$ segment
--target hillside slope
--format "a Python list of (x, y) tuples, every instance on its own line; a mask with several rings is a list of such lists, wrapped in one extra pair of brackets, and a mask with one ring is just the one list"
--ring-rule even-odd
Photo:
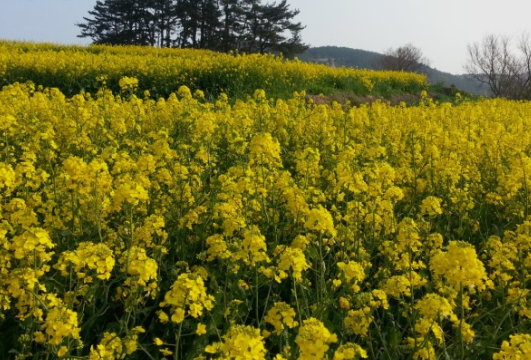
[[(334, 67), (342, 67), (340, 66), (377, 70), (381, 70), (379, 64), (383, 54), (369, 51), (344, 47), (327, 46), (317, 47), (308, 49), (305, 53), (299, 56), (299, 60), (315, 63), (325, 64)], [(475, 95), (481, 95), (485, 96), (489, 93), (488, 89), (484, 87), (476, 81), (465, 75), (456, 75), (440, 71), (431, 67), (427, 66), (424, 72), (427, 76), (429, 82), (433, 84), (441, 84), (448, 87), (454, 86), (459, 89)]]
[[(296, 61), (275, 55), (245, 54), (229, 54), (193, 49), (161, 49), (126, 46), (69, 46), (0, 41), (0, 86), (29, 81), (45, 87), (56, 87), (70, 97), (82, 91), (95, 94), (102, 86), (116, 93), (124, 92), (125, 85), (128, 92), (137, 91), (141, 97), (146, 89), (154, 97), (166, 97), (184, 85), (193, 91), (202, 90), (207, 99), (215, 99), (223, 93), (234, 99), (247, 99), (258, 89), (264, 90), (269, 98), (289, 98), (296, 92), (304, 91), (308, 94), (323, 94), (346, 93), (361, 96), (388, 97), (394, 94), (417, 94), (428, 86), (425, 75), (419, 74), (332, 67), (306, 62)], [(130, 86), (121, 81), (123, 77), (134, 78), (135, 84)]]

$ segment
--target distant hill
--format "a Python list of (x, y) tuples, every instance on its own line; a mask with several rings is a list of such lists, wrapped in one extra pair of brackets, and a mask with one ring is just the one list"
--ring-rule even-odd
[[(308, 62), (325, 64), (334, 67), (339, 67), (343, 66), (347, 67), (373, 69), (374, 70), (381, 70), (379, 65), (383, 54), (380, 53), (344, 47), (328, 46), (310, 48), (299, 56), (299, 60)], [(474, 80), (465, 75), (455, 75), (437, 70), (428, 66), (423, 71), (427, 76), (429, 82), (433, 84), (440, 84), (447, 87), (454, 86), (460, 90), (476, 95), (488, 96), (489, 90)]]

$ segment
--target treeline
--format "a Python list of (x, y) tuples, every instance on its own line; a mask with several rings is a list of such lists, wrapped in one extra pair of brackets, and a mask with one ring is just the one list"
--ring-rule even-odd
[(299, 22), (295, 22), (294, 18), (299, 14), (299, 10), (291, 10), (286, 0), (263, 4), (261, 0), (99, 0), (84, 22), (77, 24), (81, 29), (80, 37), (90, 37), (94, 44), (129, 45), (144, 45), (160, 47), (197, 48), (227, 52), (233, 50), (249, 53), (281, 52), (288, 56), (302, 52), (308, 48), (301, 40), (300, 33), (304, 26)]

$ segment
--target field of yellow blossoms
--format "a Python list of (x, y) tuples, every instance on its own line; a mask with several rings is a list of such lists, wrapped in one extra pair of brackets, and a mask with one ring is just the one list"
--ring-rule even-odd
[(137, 78), (121, 77), (117, 93), (102, 86), (98, 92), (66, 96), (61, 90), (26, 84), (7, 84), (0, 92), (0, 359), (70, 359), (103, 360), (128, 359), (219, 360), (482, 359), (508, 360), (531, 359), (531, 103), (496, 99), (437, 104), (423, 94), (419, 106), (392, 106), (380, 101), (354, 108), (346, 104), (316, 105), (302, 92), (285, 99), (272, 99), (262, 90), (255, 90), (247, 100), (233, 100), (224, 94), (209, 102), (202, 92), (182, 85), (168, 97), (136, 96)]
[(231, 98), (245, 98), (257, 89), (264, 89), (269, 97), (290, 97), (294, 91), (307, 90), (313, 93), (328, 93), (336, 91), (353, 91), (362, 95), (375, 93), (387, 95), (394, 92), (419, 92), (427, 85), (425, 76), (416, 74), (343, 68), (334, 69), (326, 66), (300, 62), (270, 55), (248, 54), (224, 54), (206, 50), (186, 49), (163, 49), (132, 47), (91, 46), (87, 47), (0, 41), (0, 86), (18, 82), (30, 81), (46, 87), (56, 87), (69, 97), (84, 91), (95, 92), (103, 85), (117, 93), (120, 89), (119, 82), (123, 76), (139, 79), (141, 91), (148, 90), (154, 98), (166, 97), (183, 85), (191, 89), (204, 91), (207, 99), (215, 99), (223, 92)]

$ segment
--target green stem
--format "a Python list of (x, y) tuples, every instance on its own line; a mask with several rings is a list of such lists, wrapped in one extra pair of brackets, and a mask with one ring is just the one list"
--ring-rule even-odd
[(255, 275), (255, 298), (256, 298), (255, 302), (255, 306), (256, 320), (259, 328), (261, 324), (261, 319), (259, 315), (259, 293), (258, 276), (258, 272), (255, 265), (254, 271)]
[(179, 325), (179, 329), (176, 335), (176, 342), (175, 349), (174, 360), (178, 360), (179, 358), (179, 351), (180, 339), (182, 330), (182, 326), (184, 321), (182, 321)]
[(460, 310), (461, 314), (460, 315), (460, 325), (459, 325), (461, 349), (461, 360), (465, 360), (464, 353), (464, 346), (463, 325), (464, 314), (463, 301), (463, 286), (461, 282), (460, 285), (459, 294)]
[(296, 280), (293, 280), (293, 290), (296, 302), (297, 312), (297, 313), (299, 320), (299, 325), (303, 324), (302, 323), (302, 318), (301, 313), (300, 306), (298, 298), (296, 285)]

